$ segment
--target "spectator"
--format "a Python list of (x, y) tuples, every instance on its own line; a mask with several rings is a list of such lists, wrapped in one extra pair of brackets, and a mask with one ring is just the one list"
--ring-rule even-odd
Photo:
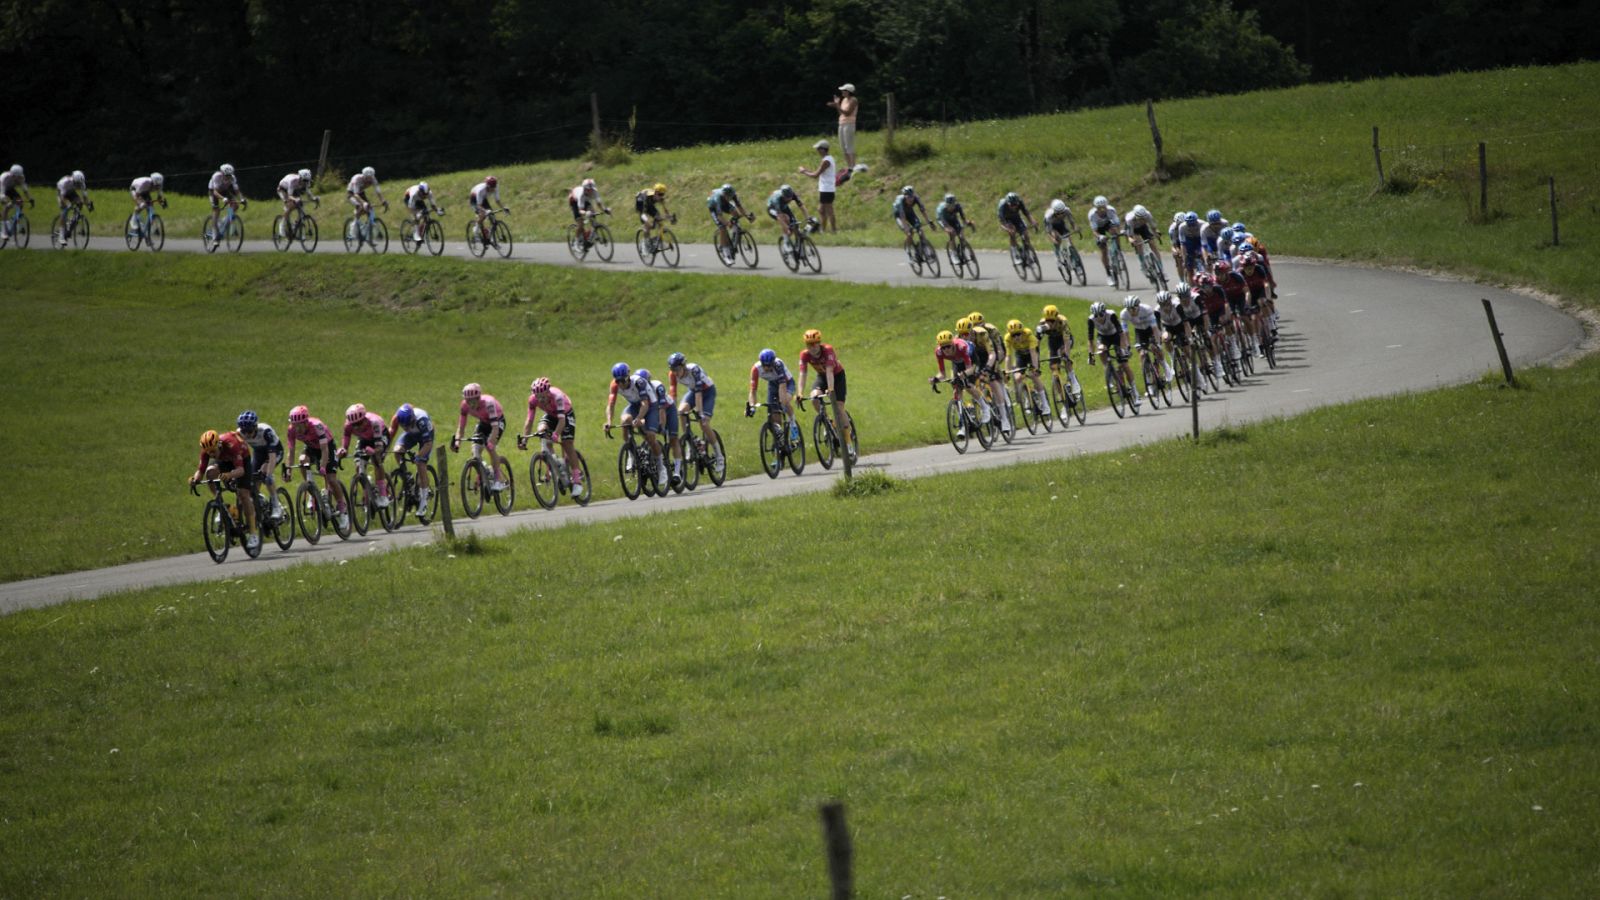
[(838, 137), (842, 151), (845, 157), (846, 168), (854, 169), (856, 162), (854, 142), (859, 101), (855, 94), (855, 87), (851, 82), (839, 86), (838, 91), (827, 105), (839, 111), (839, 128)]
[(829, 141), (820, 140), (813, 145), (821, 158), (818, 168), (814, 172), (801, 165), (797, 170), (802, 174), (816, 179), (819, 197), (819, 216), (822, 229), (836, 233), (837, 226), (833, 208), (837, 181), (837, 168), (834, 158), (830, 153)]

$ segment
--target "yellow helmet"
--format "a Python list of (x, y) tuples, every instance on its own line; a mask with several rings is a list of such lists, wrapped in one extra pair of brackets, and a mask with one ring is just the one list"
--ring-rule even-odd
[(203, 452), (207, 454), (214, 454), (217, 450), (219, 446), (220, 440), (218, 433), (214, 430), (207, 430), (200, 436), (200, 447)]
[(1044, 318), (1051, 319), (1055, 318), (1059, 316), (1059, 309), (1053, 304), (1044, 306), (1042, 314)]
[(1025, 327), (1021, 321), (1017, 319), (1012, 319), (1007, 322), (1006, 329), (1009, 334), (1019, 334), (1025, 332)]
[(975, 326), (984, 324), (985, 321), (983, 316), (980, 312), (974, 311), (967, 316), (971, 324)]
[(656, 194), (664, 197), (667, 192), (667, 188), (665, 184), (659, 182), (653, 185), (652, 191)]
[(963, 317), (958, 319), (955, 325), (955, 329), (957, 333), (964, 334), (970, 332), (972, 325), (969, 317)]
[(945, 330), (939, 332), (936, 338), (937, 344), (942, 347), (949, 346), (953, 343), (954, 337), (951, 331)]
[(813, 328), (804, 332), (803, 339), (804, 343), (809, 346), (821, 343), (822, 337), (820, 330)]

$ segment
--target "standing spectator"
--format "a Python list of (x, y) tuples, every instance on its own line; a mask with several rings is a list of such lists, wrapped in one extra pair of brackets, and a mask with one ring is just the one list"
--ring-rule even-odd
[(825, 230), (837, 233), (837, 227), (833, 204), (836, 190), (837, 168), (834, 158), (830, 153), (829, 141), (819, 140), (813, 146), (822, 159), (814, 172), (801, 165), (797, 170), (802, 174), (816, 179), (819, 197), (819, 214), (821, 227)]
[(845, 83), (838, 88), (836, 94), (827, 105), (839, 111), (839, 132), (838, 137), (845, 159), (847, 168), (854, 169), (856, 161), (854, 142), (859, 101), (855, 93), (855, 86), (851, 83)]

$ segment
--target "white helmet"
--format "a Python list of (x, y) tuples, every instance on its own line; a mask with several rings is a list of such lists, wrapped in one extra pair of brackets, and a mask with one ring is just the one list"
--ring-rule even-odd
[(24, 173), (23, 167), (19, 164), (13, 164), (10, 169), (10, 174), (16, 177), (22, 177)]
[(235, 174), (235, 168), (230, 164), (225, 163), (221, 165), (220, 170), (223, 175), (231, 177)]
[(1102, 209), (1108, 206), (1108, 199), (1103, 195), (1098, 195), (1093, 200), (1093, 206), (1098, 209)]
[(80, 170), (73, 170), (71, 177), (74, 184), (80, 187), (85, 186), (86, 182), (86, 175)]
[(160, 172), (155, 172), (151, 174), (150, 178), (154, 185), (158, 188), (162, 187), (164, 183), (164, 177)]
[(375, 169), (369, 166), (364, 168), (361, 173), (363, 177), (373, 179), (375, 180)]
[(297, 174), (301, 181), (310, 181), (312, 177), (312, 172), (308, 169), (302, 168)]
[(430, 193), (430, 188), (427, 182), (424, 181), (419, 183), (417, 187), (419, 191), (424, 194)]
[(1051, 202), (1051, 209), (1058, 213), (1064, 212), (1067, 210), (1067, 206), (1063, 200), (1057, 198)]
[(1138, 296), (1129, 294), (1123, 302), (1124, 309), (1131, 310), (1135, 308), (1139, 305), (1140, 301)]
[(1135, 216), (1142, 218), (1149, 218), (1150, 216), (1148, 210), (1142, 205), (1136, 204), (1133, 209)]
[(585, 178), (580, 186), (587, 192), (597, 192), (597, 188), (595, 180), (592, 178)]
[(1179, 223), (1183, 221), (1185, 217), (1185, 213), (1182, 211), (1178, 211), (1173, 214), (1172, 223)]

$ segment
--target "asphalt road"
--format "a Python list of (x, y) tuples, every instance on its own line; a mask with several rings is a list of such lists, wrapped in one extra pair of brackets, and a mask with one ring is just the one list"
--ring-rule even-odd
[[(1541, 363), (1575, 350), (1585, 337), (1579, 321), (1532, 298), (1455, 279), (1283, 258), (1275, 262), (1280, 289), (1280, 367), (1201, 401), (1202, 429), (1292, 415), (1320, 406), (1360, 398), (1467, 382), (1499, 366), (1479, 298), (1491, 300), (1514, 366)], [(414, 525), (395, 533), (308, 546), (301, 540), (286, 554), (269, 545), (258, 560), (249, 561), (237, 547), (223, 566), (201, 553), (0, 584), (0, 614), (144, 587), (207, 580), (236, 579), (307, 562), (329, 562), (432, 541), (431, 531)], [(1109, 409), (1092, 411), (1085, 426), (1020, 439), (984, 453), (975, 445), (962, 457), (947, 444), (865, 455), (860, 464), (904, 478), (1104, 451), (1187, 434), (1192, 414), (1186, 406), (1154, 411), (1147, 408), (1142, 416), (1118, 420)], [(917, 278), (897, 249), (831, 247), (821, 242), (822, 274), (793, 275), (784, 268), (771, 241), (763, 245), (758, 269), (724, 269), (707, 245), (685, 245), (679, 271), (715, 275), (745, 275), (897, 285), (959, 286), (1111, 301), (1123, 295), (1093, 277), (1099, 261), (1088, 261), (1090, 285), (1069, 291), (1048, 267), (1043, 284), (1022, 284), (1001, 253), (980, 254), (984, 277), (975, 282)], [(803, 476), (751, 477), (666, 498), (596, 502), (585, 509), (565, 504), (552, 511), (520, 509), (507, 518), (489, 513), (475, 522), (457, 521), (457, 531), (495, 535), (518, 529), (554, 527), (573, 521), (605, 521), (741, 500), (756, 500), (828, 488), (838, 475), (811, 462)], [(530, 262), (575, 265), (563, 244), (518, 245), (511, 260), (484, 259), (483, 266)], [(623, 243), (610, 264), (586, 261), (582, 265), (605, 270), (643, 270), (630, 242)], [(171, 239), (163, 252), (202, 252), (200, 241)], [(121, 239), (95, 238), (90, 249), (126, 251)], [(943, 396), (930, 396), (928, 415), (942, 415)], [(244, 252), (274, 252), (268, 242), (247, 242)], [(325, 238), (318, 253), (343, 253), (342, 246)], [(468, 255), (458, 239), (446, 248), (446, 256)], [(52, 253), (45, 235), (35, 235), (33, 246)], [(1090, 378), (1084, 381), (1087, 391), (1104, 390)], [(446, 231), (459, 234), (459, 220)]]

